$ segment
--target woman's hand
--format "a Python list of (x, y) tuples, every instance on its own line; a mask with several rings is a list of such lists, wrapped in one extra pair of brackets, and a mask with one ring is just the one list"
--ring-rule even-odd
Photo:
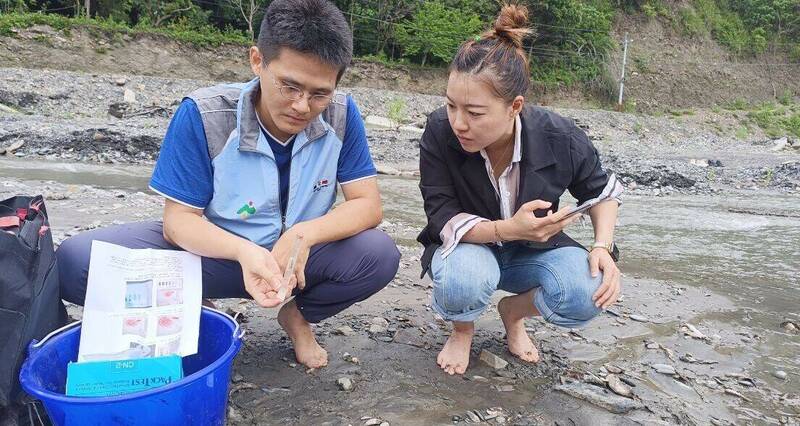
[(609, 253), (603, 248), (599, 247), (590, 251), (589, 256), (589, 260), (590, 272), (592, 277), (597, 277), (599, 271), (603, 271), (603, 281), (592, 297), (592, 299), (597, 307), (602, 309), (606, 309), (617, 301), (621, 292), (621, 273)]
[(541, 200), (535, 200), (523, 204), (513, 217), (498, 223), (498, 232), (503, 239), (511, 241), (516, 240), (523, 240), (539, 242), (545, 242), (579, 218), (578, 214), (565, 219), (570, 207), (564, 207), (555, 213), (548, 211), (547, 217), (539, 218), (534, 215), (534, 211), (549, 208), (553, 203)]

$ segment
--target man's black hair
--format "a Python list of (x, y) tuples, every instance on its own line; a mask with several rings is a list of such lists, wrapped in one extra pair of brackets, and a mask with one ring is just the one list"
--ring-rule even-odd
[(266, 63), (268, 63), (279, 55), (281, 48), (287, 48), (303, 53), (312, 54), (318, 57), (324, 62), (339, 69), (337, 77), (338, 81), (351, 61), (353, 48), (352, 33), (341, 11), (332, 3), (326, 0), (275, 0), (268, 6), (261, 24), (257, 45)]

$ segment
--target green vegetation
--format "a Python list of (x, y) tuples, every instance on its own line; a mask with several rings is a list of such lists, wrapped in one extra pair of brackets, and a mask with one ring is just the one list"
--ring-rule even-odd
[(772, 181), (774, 177), (774, 169), (770, 168), (767, 168), (763, 173), (763, 177), (762, 175), (764, 185), (769, 185)]
[(770, 102), (766, 102), (758, 106), (747, 114), (748, 119), (763, 129), (767, 135), (774, 138), (789, 134), (800, 137), (800, 105), (782, 105)]
[(669, 110), (669, 114), (670, 114), (675, 117), (686, 116), (691, 116), (695, 114), (694, 110), (686, 108), (687, 109), (673, 109)]
[[(611, 37), (612, 24), (620, 13), (641, 13), (649, 19), (663, 20), (688, 37), (713, 37), (737, 56), (744, 57), (767, 51), (784, 54), (791, 60), (800, 61), (800, 0), (689, 0), (677, 3), (660, 0), (520, 0), (529, 10), (536, 37), (526, 41), (524, 48), (530, 60), (533, 86), (540, 90), (580, 87), (586, 88), (599, 99), (613, 100), (616, 89), (616, 76), (607, 75), (606, 64), (618, 56), (613, 54), (618, 42)], [(65, 32), (77, 26), (120, 42), (123, 35), (154, 34), (204, 46), (216, 46), (226, 43), (245, 45), (251, 43), (258, 29), (267, 0), (89, 0), (89, 13), (82, 9), (87, 2), (78, 0), (0, 0), (0, 34), (13, 35), (13, 30), (38, 25), (48, 25)], [(357, 56), (382, 63), (440, 67), (446, 66), (461, 43), (478, 34), (490, 26), (501, 5), (496, 0), (334, 0), (350, 23), (354, 36), (354, 51)], [(633, 69), (641, 73), (649, 72), (647, 58), (634, 56), (631, 60)]]
[(29, 13), (7, 13), (0, 15), (0, 34), (8, 36), (13, 34), (14, 29), (24, 29), (36, 25), (46, 25), (65, 32), (77, 27), (86, 28), (98, 32), (98, 36), (102, 34), (112, 37), (119, 34), (152, 34), (165, 36), (175, 40), (205, 46), (218, 46), (225, 43), (230, 43), (246, 45), (251, 43), (245, 35), (238, 31), (222, 31), (211, 26), (207, 26), (200, 28), (193, 28), (180, 23), (176, 23), (161, 27), (155, 27), (145, 22), (132, 27), (111, 19), (78, 17), (74, 18), (51, 14)]
[(777, 52), (791, 53), (800, 44), (800, 0), (692, 0), (688, 6), (680, 9), (679, 26), (685, 34), (692, 36), (710, 35), (737, 55), (743, 56), (763, 53), (769, 48)]
[(748, 137), (750, 133), (748, 128), (747, 127), (747, 126), (742, 125), (736, 130), (735, 135), (737, 139), (744, 140)]
[(394, 98), (388, 105), (388, 110), (387, 114), (389, 119), (390, 119), (396, 123), (401, 124), (405, 123), (407, 121), (406, 116), (406, 102), (402, 99), (398, 98)]
[(457, 11), (453, 9), (449, 9), (440, 1), (430, 1), (424, 3), (412, 19), (404, 21), (395, 27), (394, 37), (399, 44), (403, 46), (404, 57), (421, 57), (421, 65), (425, 65), (429, 56), (433, 56), (444, 63), (450, 61), (456, 53), (461, 42), (479, 32), (483, 25), (478, 15), (474, 13)]

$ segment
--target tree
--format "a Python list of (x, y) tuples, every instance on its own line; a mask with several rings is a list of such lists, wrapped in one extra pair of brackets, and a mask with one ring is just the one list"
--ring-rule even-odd
[(429, 54), (446, 63), (452, 59), (461, 43), (479, 32), (483, 24), (477, 14), (448, 8), (439, 0), (424, 3), (411, 20), (407, 20), (396, 26), (395, 37), (402, 46), (406, 56), (422, 56), (422, 65), (426, 64)]
[(143, 23), (156, 27), (179, 23), (192, 27), (202, 27), (208, 25), (208, 17), (209, 13), (201, 9), (190, 0), (120, 0), (112, 3), (110, 12), (112, 17), (127, 22), (132, 25)]
[(248, 27), (248, 32), (252, 40), (254, 37), (254, 18), (267, 2), (264, 0), (227, 0), (230, 5), (239, 10)]

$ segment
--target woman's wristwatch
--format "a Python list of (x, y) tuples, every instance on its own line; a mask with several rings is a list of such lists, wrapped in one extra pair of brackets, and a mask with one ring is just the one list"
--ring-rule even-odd
[(613, 242), (608, 243), (600, 241), (595, 241), (590, 248), (590, 252), (597, 248), (601, 248), (607, 251), (611, 257), (615, 262), (618, 261), (619, 251), (615, 243)]

